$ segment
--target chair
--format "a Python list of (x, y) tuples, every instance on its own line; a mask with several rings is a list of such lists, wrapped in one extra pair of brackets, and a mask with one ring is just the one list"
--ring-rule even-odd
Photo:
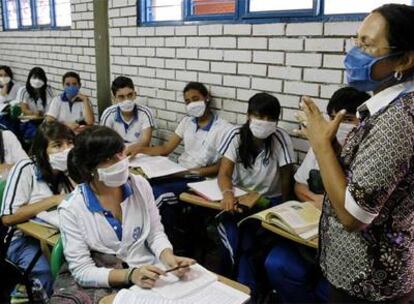
[(57, 276), (62, 265), (64, 261), (63, 246), (62, 238), (60, 237), (58, 241), (54, 246), (52, 250), (51, 256), (50, 258), (51, 270), (53, 278), (56, 279)]
[[(30, 278), (30, 273), (31, 271), (42, 254), (41, 248), (37, 252), (27, 268), (28, 269), (22, 269), (7, 258), (7, 251), (15, 229), (14, 227), (8, 227), (3, 224), (0, 216), (0, 273), (7, 274), (7, 280), (4, 280), (0, 288), (0, 303), (10, 303), (10, 295), (14, 288), (19, 283), (25, 285), (29, 301), (29, 303), (34, 303), (34, 297), (32, 287), (32, 282)], [(0, 181), (0, 210), (2, 205), (2, 200), (6, 184), (6, 181)]]

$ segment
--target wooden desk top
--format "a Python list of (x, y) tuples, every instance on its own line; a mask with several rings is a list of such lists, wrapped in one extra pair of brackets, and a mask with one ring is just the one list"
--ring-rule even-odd
[[(210, 201), (198, 195), (190, 193), (185, 192), (180, 194), (179, 199), (184, 202), (190, 203), (191, 204), (208, 208), (218, 210), (222, 210), (221, 206), (219, 201)], [(260, 196), (260, 194), (256, 192), (250, 192), (240, 197), (239, 198), (239, 203), (250, 208), (254, 206), (255, 203), (259, 200)]]
[[(227, 278), (219, 275), (217, 275), (218, 277), (218, 281), (229, 286), (238, 290), (249, 295), (250, 295), (250, 288), (240, 283)], [(116, 295), (116, 293), (115, 293), (102, 298), (99, 302), (99, 304), (112, 304)]]
[(25, 234), (32, 237), (44, 242), (52, 246), (54, 246), (57, 242), (60, 236), (59, 230), (57, 229), (45, 227), (45, 226), (32, 222), (29, 222), (31, 221), (20, 224), (18, 224), (17, 227), (20, 230)]
[(282, 229), (277, 227), (277, 226), (262, 222), (262, 227), (276, 234), (291, 240), (298, 243), (314, 248), (318, 248), (318, 238), (316, 238), (309, 240), (304, 240), (301, 238), (297, 236), (291, 234)]

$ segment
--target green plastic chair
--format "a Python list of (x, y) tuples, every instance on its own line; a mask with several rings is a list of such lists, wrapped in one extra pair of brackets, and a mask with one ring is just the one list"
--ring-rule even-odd
[(55, 280), (57, 276), (61, 267), (64, 262), (63, 245), (62, 238), (60, 237), (58, 241), (55, 245), (52, 250), (50, 262), (51, 270), (52, 275)]
[(2, 207), (3, 197), (6, 185), (6, 180), (0, 180), (0, 208)]

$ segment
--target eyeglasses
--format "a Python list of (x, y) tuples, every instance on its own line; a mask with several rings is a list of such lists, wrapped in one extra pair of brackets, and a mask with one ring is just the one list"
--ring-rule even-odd
[(357, 47), (361, 49), (363, 51), (370, 54), (374, 54), (383, 49), (395, 49), (398, 47), (394, 46), (377, 46), (369, 45), (363, 42), (357, 37), (353, 37), (351, 38), (350, 38), (349, 42), (352, 47)]

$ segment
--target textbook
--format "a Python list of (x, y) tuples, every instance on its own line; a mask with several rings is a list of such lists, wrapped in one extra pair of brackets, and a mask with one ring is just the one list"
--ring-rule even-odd
[[(217, 178), (213, 179), (211, 179), (199, 182), (189, 183), (187, 185), (188, 187), (199, 195), (211, 201), (220, 201), (224, 198), (221, 192), (219, 187)], [(239, 197), (244, 195), (248, 193), (240, 188), (234, 187), (234, 195), (235, 197)]]
[(191, 266), (190, 270), (182, 280), (170, 273), (165, 276), (161, 276), (152, 289), (143, 289), (135, 285), (129, 289), (122, 289), (114, 299), (113, 304), (122, 304), (126, 303), (133, 304), (210, 304), (214, 303), (227, 304), (240, 304), (245, 303), (249, 300), (250, 296), (234, 288), (219, 282), (217, 276), (198, 264)]
[(274, 207), (262, 211), (246, 218), (239, 222), (239, 224), (249, 218), (254, 218), (278, 227), (305, 240), (309, 240), (318, 236), (319, 220), (320, 220), (321, 212), (318, 208), (314, 207), (310, 202), (301, 202), (291, 200), (293, 201), (288, 201)]
[(172, 161), (168, 157), (158, 156), (151, 156), (143, 154), (138, 154), (134, 157), (129, 159), (129, 166), (132, 168), (140, 168), (143, 172), (147, 178), (151, 179), (152, 178), (162, 177), (182, 172), (186, 171), (188, 170), (177, 163)]

